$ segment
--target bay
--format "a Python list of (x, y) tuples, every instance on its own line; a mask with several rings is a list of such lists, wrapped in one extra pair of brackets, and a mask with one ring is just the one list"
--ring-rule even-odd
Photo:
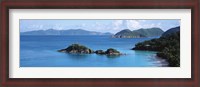
[[(95, 35), (88, 36), (86, 35), (80, 36), (76, 35), (72, 36), (50, 36), (46, 35), (42, 36), (21, 35), (20, 38), (20, 67), (155, 67), (162, 66), (163, 60), (159, 58), (156, 57), (156, 52), (150, 51), (137, 51), (131, 50), (135, 45), (136, 43), (151, 39), (153, 38), (112, 38), (111, 36)], [(74, 43), (83, 45), (94, 50), (98, 50), (100, 49), (105, 50), (109, 48), (113, 48), (116, 49), (126, 55), (116, 56), (111, 56), (92, 54), (70, 54), (57, 52), (57, 50), (65, 48)]]

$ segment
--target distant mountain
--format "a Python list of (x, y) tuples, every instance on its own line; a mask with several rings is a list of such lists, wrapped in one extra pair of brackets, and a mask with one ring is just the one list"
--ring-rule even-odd
[(161, 36), (162, 35), (164, 31), (162, 29), (158, 28), (151, 28), (143, 29), (144, 28), (132, 31), (128, 29), (125, 29), (119, 32), (114, 35), (115, 38), (133, 38), (148, 37), (152, 37)]
[(164, 37), (168, 36), (177, 32), (180, 32), (180, 26), (176, 27), (175, 27), (168, 30), (162, 34), (162, 37)]
[(47, 30), (38, 30), (25, 32), (21, 32), (21, 35), (111, 35), (113, 34), (106, 32), (108, 33), (103, 33), (99, 32), (89, 31), (80, 29), (76, 29), (62, 30), (49, 29)]

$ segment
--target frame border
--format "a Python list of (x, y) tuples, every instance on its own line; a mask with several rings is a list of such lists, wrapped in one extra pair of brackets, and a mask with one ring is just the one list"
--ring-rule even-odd
[[(199, 25), (198, 27), (199, 21), (199, 7), (198, 0), (184, 1), (176, 0), (167, 2), (167, 0), (163, 1), (155, 1), (151, 0), (147, 1), (125, 1), (119, 0), (113, 1), (88, 1), (90, 0), (82, 1), (78, 0), (72, 1), (69, 0), (65, 1), (41, 1), (37, 0), (39, 1), (20, 1), (16, 2), (12, 1), (5, 1), (1, 2), (1, 36), (1, 70), (1, 85), (4, 86), (143, 86), (147, 87), (152, 86), (167, 86), (165, 87), (174, 86), (200, 87), (199, 78), (199, 63), (198, 65), (199, 59), (199, 37), (198, 39), (199, 33)], [(88, 79), (90, 78), (77, 79), (73, 78), (67, 79), (58, 78), (54, 79), (50, 78), (49, 79), (45, 78), (31, 79), (16, 79), (12, 78), (12, 79), (8, 77), (9, 69), (9, 9), (186, 9), (184, 8), (188, 9), (188, 8), (192, 10), (192, 65), (192, 78), (190, 79), (179, 79), (155, 78), (149, 79), (151, 78), (141, 79), (136, 78), (130, 79), (126, 78), (116, 78), (118, 79), (107, 78), (99, 79), (101, 78)]]

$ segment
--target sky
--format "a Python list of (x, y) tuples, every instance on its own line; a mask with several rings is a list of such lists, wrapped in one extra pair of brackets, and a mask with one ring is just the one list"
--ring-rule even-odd
[(46, 20), (42, 19), (21, 19), (20, 22), (20, 32), (23, 32), (37, 30), (42, 30), (53, 29), (60, 30), (77, 29), (82, 29), (90, 31), (95, 31), (104, 33), (106, 32), (115, 33), (120, 31), (124, 29), (136, 30), (142, 28), (151, 28), (155, 27), (160, 28), (164, 31), (165, 31), (171, 28), (175, 27), (180, 26), (180, 21), (179, 19), (175, 20), (177, 19), (157, 20), (133, 20), (135, 19), (127, 20), (98, 20), (100, 19), (94, 20), (89, 20), (85, 19), (79, 20), (74, 19), (72, 20), (60, 20), (50, 19)]

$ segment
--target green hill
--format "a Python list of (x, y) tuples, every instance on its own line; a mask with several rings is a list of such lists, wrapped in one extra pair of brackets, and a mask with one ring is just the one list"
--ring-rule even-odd
[(176, 27), (175, 27), (168, 30), (162, 34), (162, 37), (169, 36), (167, 35), (173, 34), (180, 31), (180, 26)]
[(146, 37), (150, 37), (161, 36), (164, 32), (162, 29), (158, 28), (151, 28), (143, 29), (143, 28), (138, 30), (132, 31), (138, 33)]
[(128, 29), (125, 29), (115, 34), (114, 37), (119, 38), (133, 38), (142, 37), (144, 36), (140, 36), (140, 34), (136, 32), (132, 32), (132, 31)]
[(119, 32), (114, 35), (115, 38), (133, 38), (148, 37), (152, 37), (161, 36), (163, 34), (163, 30), (159, 28), (148, 28), (146, 29), (140, 29), (132, 31), (128, 29), (125, 29)]
[(169, 66), (175, 67), (179, 67), (180, 65), (180, 27), (175, 27), (177, 28), (172, 28), (165, 32), (164, 35), (163, 35), (159, 38), (158, 39), (154, 39), (142, 42), (136, 44), (134, 48), (131, 49), (135, 50), (145, 50), (154, 51), (158, 51), (157, 56), (165, 59), (169, 62)]

